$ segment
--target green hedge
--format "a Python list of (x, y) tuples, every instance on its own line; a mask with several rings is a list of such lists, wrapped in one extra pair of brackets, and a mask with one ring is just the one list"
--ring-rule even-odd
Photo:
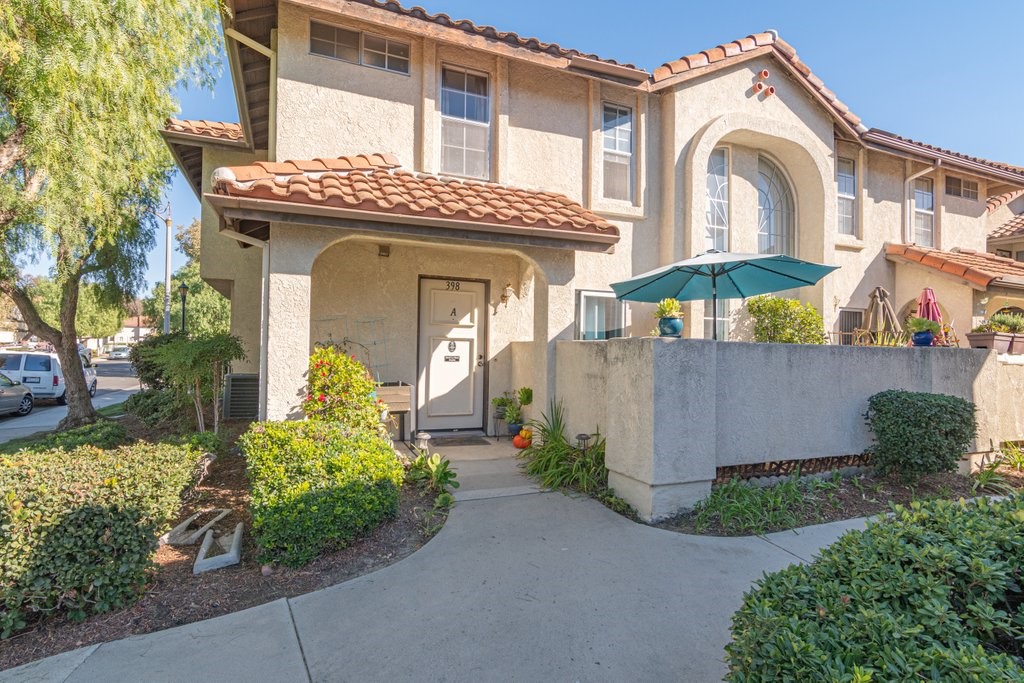
[(954, 471), (958, 462), (964, 455), (976, 433), (975, 404), (964, 399), (947, 395), (890, 390), (871, 396), (866, 417), (877, 441), (870, 449), (876, 471), (884, 475), (896, 475), (905, 482), (914, 483), (920, 475)]
[(137, 417), (149, 426), (183, 427), (187, 425), (191, 426), (195, 421), (194, 409), (188, 399), (168, 389), (145, 389), (130, 396), (124, 403), (124, 408), (126, 412)]
[(86, 447), (66, 451), (24, 452), (0, 459), (0, 637), (6, 637), (47, 614), (65, 613), (74, 620), (129, 604), (137, 598), (145, 584), (159, 535), (178, 514), (182, 490), (191, 482), (200, 455), (189, 447), (141, 443), (108, 450)]
[(303, 566), (325, 550), (343, 547), (351, 540), (374, 529), (379, 523), (397, 512), (398, 490), (405, 474), (389, 439), (372, 430), (350, 431), (336, 424), (311, 420), (254, 424), (240, 441), (247, 460), (247, 471), (251, 484), (251, 502), (254, 534), (262, 550), (261, 561), (282, 563), (288, 566)]
[(95, 423), (63, 432), (51, 432), (42, 437), (19, 439), (0, 445), (0, 453), (13, 453), (24, 450), (35, 452), (41, 452), (55, 449), (70, 450), (83, 446), (93, 446), (100, 449), (110, 449), (127, 443), (129, 438), (124, 427), (115, 421), (101, 420)]
[(1024, 681), (1021, 659), (1024, 634), (1024, 594), (1020, 589), (1024, 552), (1021, 531), (1024, 520), (1024, 496), (997, 503), (937, 501), (896, 509), (894, 516), (871, 524), (866, 531), (849, 532), (808, 565), (796, 565), (763, 577), (744, 598), (743, 607), (733, 616), (732, 643), (726, 647), (730, 681), (875, 681), (918, 680), (941, 681)]

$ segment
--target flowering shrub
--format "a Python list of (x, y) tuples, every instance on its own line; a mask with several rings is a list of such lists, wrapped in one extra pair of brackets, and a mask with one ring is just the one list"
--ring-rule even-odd
[(381, 421), (381, 413), (384, 408), (382, 401), (375, 397), (375, 384), (372, 377), (361, 363), (334, 346), (318, 346), (310, 357), (309, 362), (307, 392), (302, 408), (308, 418), (317, 421), (340, 423), (350, 428), (363, 428), (376, 429)]

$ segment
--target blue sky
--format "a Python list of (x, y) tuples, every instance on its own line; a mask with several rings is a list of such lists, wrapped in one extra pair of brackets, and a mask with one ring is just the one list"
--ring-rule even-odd
[[(1021, 124), (1024, 107), (1024, 90), (1019, 84), (1022, 65), (1019, 31), (1024, 24), (1024, 3), (1012, 0), (978, 6), (960, 1), (865, 0), (852, 4), (802, 0), (792, 2), (679, 0), (653, 0), (631, 3), (602, 0), (507, 0), (502, 2), (471, 0), (423, 0), (419, 3), (431, 12), (439, 12), (609, 58), (633, 63), (650, 71), (664, 62), (769, 28), (777, 29), (820, 79), (870, 127), (875, 127), (967, 154), (1024, 166), (1024, 131)], [(182, 117), (238, 121), (238, 115), (226, 66), (214, 91), (181, 91)], [(177, 225), (199, 215), (199, 202), (179, 173), (168, 193)], [(163, 240), (149, 257), (149, 281), (163, 279)], [(174, 264), (177, 268), (185, 258), (175, 252)]]

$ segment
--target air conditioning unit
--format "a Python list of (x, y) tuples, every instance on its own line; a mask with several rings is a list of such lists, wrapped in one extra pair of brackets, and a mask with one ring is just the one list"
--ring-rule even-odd
[(224, 405), (224, 418), (229, 419), (246, 419), (257, 420), (259, 415), (259, 375), (248, 373), (233, 373), (226, 376), (223, 405)]

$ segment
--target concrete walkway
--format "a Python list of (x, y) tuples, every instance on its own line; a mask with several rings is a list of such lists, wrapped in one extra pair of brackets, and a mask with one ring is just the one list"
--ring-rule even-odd
[(743, 592), (764, 573), (804, 560), (851, 528), (863, 528), (863, 519), (756, 537), (726, 538), (687, 536), (632, 523), (589, 499), (536, 491), (499, 447), (491, 451), (472, 450), (468, 456), (451, 449), (437, 449), (458, 460), (460, 500), (442, 531), (419, 551), (392, 566), (321, 591), (189, 625), (70, 652), (0, 674), (0, 681), (345, 681), (605, 681), (720, 681), (726, 670), (722, 660), (731, 614), (740, 606)]

